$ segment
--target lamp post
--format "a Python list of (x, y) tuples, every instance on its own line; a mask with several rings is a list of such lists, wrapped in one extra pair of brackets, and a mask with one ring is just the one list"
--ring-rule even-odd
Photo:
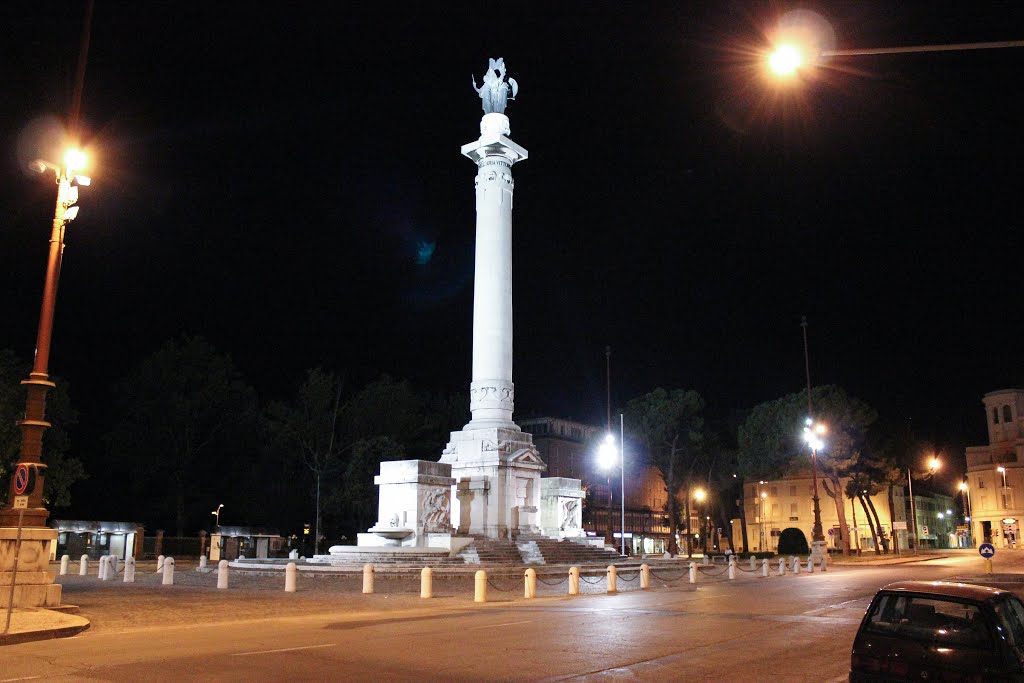
[[(916, 510), (912, 488), (912, 483), (911, 468), (908, 466), (908, 485), (911, 507), (911, 512), (913, 528), (913, 532), (912, 536), (915, 540), (914, 547), (914, 554), (918, 553), (919, 540), (917, 519)], [(929, 469), (928, 476), (933, 475), (937, 471), (941, 464), (937, 457), (932, 457), (929, 461)]]
[(602, 469), (609, 469), (615, 466), (617, 460), (620, 471), (620, 509), (621, 513), (620, 524), (621, 531), (620, 536), (621, 543), (620, 550), (622, 556), (626, 556), (625, 539), (625, 516), (624, 493), (624, 464), (622, 444), (624, 437), (624, 415), (620, 413), (620, 442), (617, 449), (614, 436), (609, 432), (600, 446), (598, 451), (599, 465)]
[[(699, 488), (694, 491), (694, 499), (698, 505), (696, 510), (698, 519), (702, 519), (702, 504), (706, 498), (707, 494), (703, 489)], [(687, 522), (687, 533), (690, 534), (690, 520), (688, 517)], [(705, 556), (706, 554), (706, 538), (705, 538), (702, 545)], [(701, 533), (704, 534), (704, 525), (702, 521), (701, 526)], [(688, 540), (688, 548), (689, 546), (689, 538)]]
[(997, 470), (1002, 476), (1002, 488), (1001, 492), (1003, 507), (1005, 509), (1009, 506), (1007, 505), (1006, 486), (1006, 470), (1004, 466), (998, 466)]
[(211, 512), (212, 515), (215, 516), (215, 521), (218, 531), (220, 527), (219, 521), (219, 517), (221, 510), (225, 505), (222, 503), (218, 505), (217, 509)]
[(959, 485), (959, 489), (961, 493), (964, 505), (965, 517), (965, 521), (968, 526), (968, 542), (970, 547), (974, 547), (973, 538), (973, 522), (970, 510), (971, 508), (969, 488), (968, 484), (962, 481)]
[(55, 385), (49, 378), (48, 369), (56, 296), (63, 251), (66, 226), (78, 215), (79, 207), (75, 205), (78, 199), (79, 187), (90, 185), (90, 179), (80, 173), (86, 166), (85, 154), (76, 149), (69, 149), (65, 154), (62, 166), (43, 160), (35, 160), (29, 167), (40, 173), (50, 170), (54, 173), (57, 186), (56, 204), (54, 213), (33, 366), (28, 379), (21, 381), (26, 388), (26, 405), (24, 418), (18, 422), (21, 433), (21, 445), (16, 471), (25, 472), (25, 478), (12, 476), (7, 506), (0, 510), (0, 526), (16, 526), (19, 518), (14, 506), (24, 510), (23, 522), (25, 526), (44, 527), (48, 514), (43, 501), (46, 465), (42, 461), (42, 443), (44, 431), (52, 425), (45, 418), (46, 395)]
[(822, 438), (827, 430), (823, 424), (813, 425), (812, 414), (811, 383), (810, 379), (807, 325), (807, 319), (804, 315), (801, 320), (805, 361), (805, 371), (807, 392), (808, 414), (804, 431), (804, 437), (811, 449), (811, 455), (813, 490), (813, 505), (814, 521), (812, 529), (812, 554), (817, 563), (823, 563), (825, 556), (825, 542), (821, 519), (820, 502), (817, 479), (817, 464), (816, 459), (817, 451), (824, 446)]

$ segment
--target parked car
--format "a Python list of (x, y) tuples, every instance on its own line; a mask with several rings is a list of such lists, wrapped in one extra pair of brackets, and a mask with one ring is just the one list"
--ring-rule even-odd
[(875, 595), (863, 619), (853, 644), (849, 680), (853, 682), (870, 681), (1024, 681), (1024, 603), (1010, 592), (977, 585), (948, 582), (903, 581), (885, 586)]

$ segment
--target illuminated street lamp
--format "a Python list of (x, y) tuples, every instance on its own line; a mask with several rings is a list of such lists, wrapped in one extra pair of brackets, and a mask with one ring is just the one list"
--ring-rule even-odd
[(218, 531), (220, 527), (219, 521), (219, 517), (221, 510), (225, 505), (222, 503), (218, 505), (217, 509), (211, 512), (212, 515), (215, 516), (215, 523)]
[[(908, 466), (907, 478), (908, 476), (908, 489), (910, 498), (911, 510), (911, 514), (913, 521), (912, 538), (914, 538), (914, 554), (918, 553), (919, 540), (916, 510), (912, 488), (912, 483), (911, 468)], [(938, 458), (933, 456), (929, 461), (929, 469), (928, 476), (931, 476), (940, 468), (941, 464)]]
[[(703, 489), (699, 488), (694, 491), (694, 500), (699, 504), (703, 503), (707, 495)], [(687, 532), (689, 536), (691, 531), (690, 527), (691, 521), (688, 515), (687, 524)], [(701, 508), (698, 504), (697, 509), (697, 516), (699, 520), (701, 517)], [(688, 558), (690, 555), (690, 543), (688, 538), (687, 548), (688, 546)], [(704, 544), (705, 551), (704, 554), (706, 554), (706, 538)], [(703, 535), (704, 530), (702, 527), (701, 531)]]
[(624, 462), (621, 444), (624, 439), (624, 416), (620, 412), (620, 444), (617, 448), (614, 436), (609, 432), (598, 449), (598, 465), (603, 470), (610, 469), (618, 465), (620, 472), (620, 479), (621, 531), (620, 535), (622, 556), (626, 556), (625, 539), (626, 532), (625, 527), (624, 484)]
[(964, 502), (965, 520), (968, 526), (968, 541), (970, 547), (974, 547), (973, 540), (973, 524), (972, 520), (969, 487), (966, 482), (962, 482), (958, 485)]
[(12, 476), (7, 506), (0, 511), (0, 526), (15, 526), (19, 519), (15, 506), (23, 510), (23, 525), (44, 527), (48, 514), (43, 504), (44, 484), (46, 466), (42, 461), (42, 441), (45, 430), (51, 426), (45, 419), (46, 394), (56, 385), (49, 379), (48, 368), (56, 296), (63, 251), (66, 225), (78, 216), (79, 187), (90, 185), (90, 179), (81, 173), (87, 166), (85, 154), (79, 149), (68, 149), (61, 166), (45, 160), (32, 161), (29, 168), (40, 173), (53, 171), (57, 186), (56, 206), (54, 214), (33, 367), (27, 380), (21, 381), (26, 388), (26, 407), (23, 419), (18, 422), (21, 432), (21, 445), (16, 471), (25, 472), (25, 477)]

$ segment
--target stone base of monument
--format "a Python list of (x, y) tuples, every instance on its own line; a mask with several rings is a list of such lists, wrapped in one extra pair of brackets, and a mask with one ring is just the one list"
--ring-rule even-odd
[(579, 479), (552, 477), (541, 479), (541, 505), (540, 514), (542, 535), (554, 538), (581, 538), (586, 536), (582, 526), (582, 511), (585, 494)]
[(51, 554), (51, 545), (57, 545), (57, 530), (44, 527), (30, 527), (21, 529), (20, 552), (18, 548), (18, 528), (0, 527), (0, 607), (8, 607), (11, 583), (17, 555), (17, 571), (12, 602), (14, 607), (56, 607), (61, 604), (62, 586), (54, 583), (54, 575), (48, 570)]

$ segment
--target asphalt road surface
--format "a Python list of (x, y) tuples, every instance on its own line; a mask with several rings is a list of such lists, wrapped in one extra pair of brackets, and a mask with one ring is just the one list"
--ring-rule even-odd
[[(295, 595), (251, 586), (238, 588), (227, 602), (217, 603), (228, 592), (149, 586), (132, 589), (105, 584), (94, 592), (95, 578), (65, 582), (66, 600), (82, 604), (82, 615), (94, 620), (94, 628), (74, 638), (9, 646), (0, 650), (0, 681), (266, 681), (299, 680), (437, 681), (590, 681), (594, 680), (695, 681), (845, 681), (853, 635), (874, 592), (884, 584), (901, 579), (982, 578), (982, 563), (975, 552), (906, 565), (838, 567), (828, 572), (762, 579), (747, 573), (735, 581), (701, 579), (695, 587), (683, 580), (651, 590), (569, 597), (558, 594), (529, 601), (510, 589), (508, 594), (492, 592), (493, 602), (477, 605), (461, 586), (441, 591), (436, 600), (421, 600), (409, 590), (366, 595), (306, 581)], [(1002, 552), (996, 561), (996, 573), (1024, 572), (1024, 554)], [(1004, 587), (1024, 588), (1009, 576)]]

